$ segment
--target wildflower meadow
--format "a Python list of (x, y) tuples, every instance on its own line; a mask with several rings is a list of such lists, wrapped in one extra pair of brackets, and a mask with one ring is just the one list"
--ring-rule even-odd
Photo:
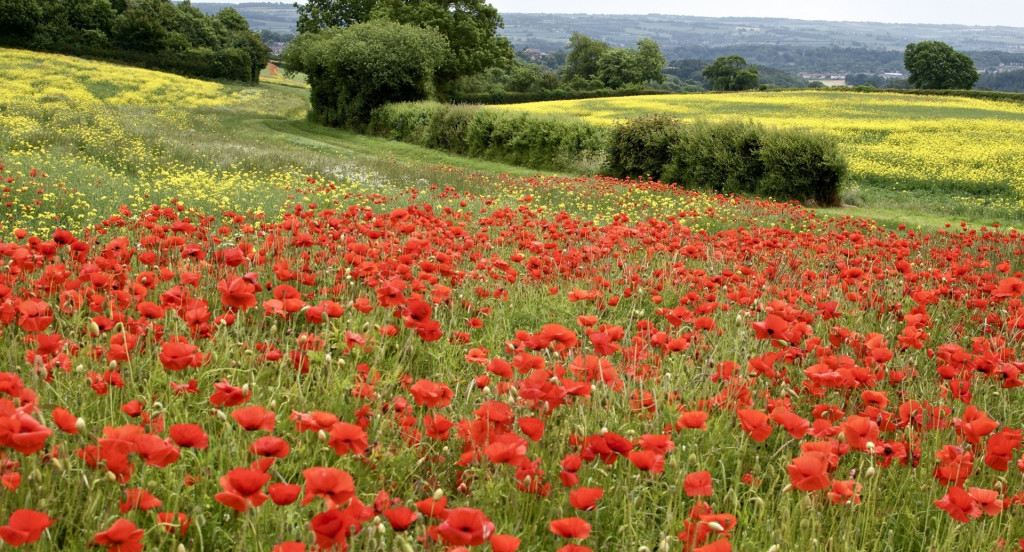
[[(256, 89), (212, 84), (62, 57), (5, 51), (0, 110), (0, 548), (26, 550), (328, 550), (791, 551), (1024, 550), (1024, 359), (1024, 235), (1003, 225), (948, 224), (934, 231), (820, 213), (793, 203), (698, 193), (654, 181), (468, 169), (419, 160), (411, 147), (318, 133), (302, 125), (301, 87), (265, 85)], [(212, 87), (200, 100), (158, 100), (182, 86)], [(53, 78), (53, 89), (21, 88), (17, 82)], [(130, 96), (162, 79), (174, 79), (162, 92)]]

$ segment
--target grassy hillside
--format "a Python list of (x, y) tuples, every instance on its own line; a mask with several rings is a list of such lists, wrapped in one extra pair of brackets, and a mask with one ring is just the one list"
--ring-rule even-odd
[(668, 113), (686, 120), (705, 118), (716, 120), (732, 118), (748, 119), (783, 128), (810, 128), (836, 134), (850, 163), (851, 181), (845, 196), (846, 202), (865, 207), (869, 216), (874, 208), (886, 210), (878, 215), (897, 218), (897, 214), (988, 222), (1019, 222), (1024, 220), (1024, 149), (1020, 148), (1019, 130), (1024, 122), (1024, 105), (954, 97), (911, 96), (888, 93), (862, 93), (834, 91), (787, 91), (615, 98), (534, 103), (508, 106), (503, 109), (545, 113), (574, 114), (597, 124), (610, 125), (618, 120), (642, 114)]

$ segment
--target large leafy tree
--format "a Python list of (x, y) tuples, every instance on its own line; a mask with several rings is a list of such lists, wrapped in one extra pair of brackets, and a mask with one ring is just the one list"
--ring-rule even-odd
[(758, 71), (756, 67), (748, 66), (744, 58), (736, 54), (717, 58), (714, 62), (703, 69), (702, 74), (712, 85), (713, 90), (720, 91), (736, 91), (753, 89), (759, 87)]
[(316, 33), (303, 33), (291, 42), (282, 55), (290, 70), (306, 73), (311, 89), (311, 117), (328, 125), (360, 127), (368, 121), (372, 109), (386, 103), (425, 99), (431, 94), (435, 71), (444, 64), (450, 53), (444, 36), (434, 29), (405, 25), (386, 20), (374, 20), (345, 27), (332, 27)]
[(443, 64), (437, 69), (434, 81), (439, 95), (443, 100), (458, 79), (478, 74), (491, 67), (509, 65), (515, 57), (510, 41), (496, 33), (504, 25), (496, 8), (482, 0), (380, 0), (372, 13), (373, 19), (384, 19), (438, 31), (448, 41), (449, 53)]
[(913, 87), (927, 89), (971, 89), (979, 78), (972, 59), (965, 54), (956, 51), (946, 43), (935, 41), (921, 41), (923, 42), (907, 44), (904, 55), (904, 66), (910, 73), (908, 80)]
[(371, 11), (377, 5), (377, 0), (308, 0), (303, 4), (295, 3), (294, 5), (298, 13), (298, 19), (296, 25), (298, 33), (318, 32), (329, 27), (345, 27), (369, 20)]
[(563, 71), (563, 77), (567, 82), (576, 79), (589, 80), (595, 78), (598, 74), (600, 69), (599, 65), (601, 57), (612, 49), (609, 44), (575, 31), (570, 38), (568, 47), (569, 51)]

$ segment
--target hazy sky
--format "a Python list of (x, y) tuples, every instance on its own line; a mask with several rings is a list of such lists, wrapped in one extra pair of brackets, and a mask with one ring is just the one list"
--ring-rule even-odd
[(542, 13), (645, 14), (652, 13), (717, 17), (774, 17), (810, 20), (865, 21), (896, 23), (912, 23), (1024, 26), (1024, 1), (1019, 0), (789, 0), (784, 2), (761, 0), (711, 0), (691, 1), (651, 0), (489, 0), (502, 13)]

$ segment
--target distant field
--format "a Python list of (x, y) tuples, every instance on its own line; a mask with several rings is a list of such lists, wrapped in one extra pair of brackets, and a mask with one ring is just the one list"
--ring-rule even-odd
[(533, 103), (508, 106), (504, 109), (544, 113), (574, 114), (596, 123), (613, 125), (616, 121), (644, 114), (669, 113), (688, 121), (696, 118), (723, 119), (733, 118), (750, 119), (774, 127), (819, 129), (837, 135), (850, 162), (851, 195), (859, 189), (868, 194), (885, 192), (891, 201), (933, 201), (928, 196), (940, 195), (950, 203), (945, 212), (952, 217), (976, 214), (981, 208), (990, 215), (1019, 219), (1024, 202), (1024, 150), (1020, 144), (1020, 130), (1024, 121), (1024, 105), (954, 97), (911, 96), (892, 93), (862, 93), (831, 91), (795, 91), (634, 97)]

